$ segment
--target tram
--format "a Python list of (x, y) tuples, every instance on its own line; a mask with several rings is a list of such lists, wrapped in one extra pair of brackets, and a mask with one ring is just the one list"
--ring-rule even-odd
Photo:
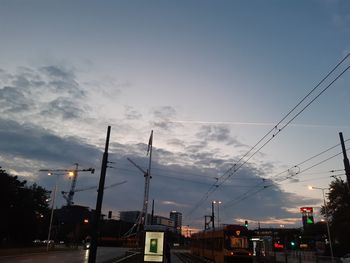
[(245, 226), (237, 225), (226, 225), (226, 226), (213, 230), (208, 230), (196, 233), (191, 236), (191, 252), (192, 254), (206, 258), (216, 263), (253, 263), (253, 258), (252, 247), (250, 243), (248, 234), (248, 230)]

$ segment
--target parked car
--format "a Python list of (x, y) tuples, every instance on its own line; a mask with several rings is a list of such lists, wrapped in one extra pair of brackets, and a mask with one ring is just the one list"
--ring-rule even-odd
[(341, 262), (344, 263), (350, 263), (350, 254), (348, 254), (344, 255), (341, 259)]

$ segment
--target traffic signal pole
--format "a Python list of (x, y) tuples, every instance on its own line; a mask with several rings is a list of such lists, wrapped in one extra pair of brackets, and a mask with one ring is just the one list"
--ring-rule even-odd
[(348, 189), (350, 192), (350, 167), (349, 160), (347, 156), (345, 145), (343, 137), (342, 132), (339, 132), (339, 133), (341, 144), (343, 155), (343, 160), (345, 169), (345, 173), (347, 178), (347, 183)]
[(89, 253), (88, 263), (95, 263), (96, 261), (97, 244), (98, 240), (99, 227), (99, 223), (101, 215), (101, 211), (103, 198), (103, 194), (105, 181), (106, 172), (108, 160), (108, 150), (110, 134), (111, 126), (108, 126), (107, 133), (105, 148), (105, 150), (103, 156), (101, 168), (101, 172), (99, 184), (97, 200), (96, 204), (96, 208), (93, 223), (92, 221), (91, 245)]

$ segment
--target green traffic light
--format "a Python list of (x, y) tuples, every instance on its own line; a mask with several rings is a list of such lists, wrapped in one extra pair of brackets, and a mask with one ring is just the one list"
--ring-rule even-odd
[(314, 219), (308, 218), (307, 219), (307, 224), (313, 224), (314, 223), (313, 220)]

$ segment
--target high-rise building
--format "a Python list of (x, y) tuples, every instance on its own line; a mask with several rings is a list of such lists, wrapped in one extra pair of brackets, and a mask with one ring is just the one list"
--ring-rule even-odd
[(180, 234), (181, 234), (182, 226), (182, 213), (175, 211), (171, 211), (170, 214), (170, 218), (174, 223), (174, 232)]

